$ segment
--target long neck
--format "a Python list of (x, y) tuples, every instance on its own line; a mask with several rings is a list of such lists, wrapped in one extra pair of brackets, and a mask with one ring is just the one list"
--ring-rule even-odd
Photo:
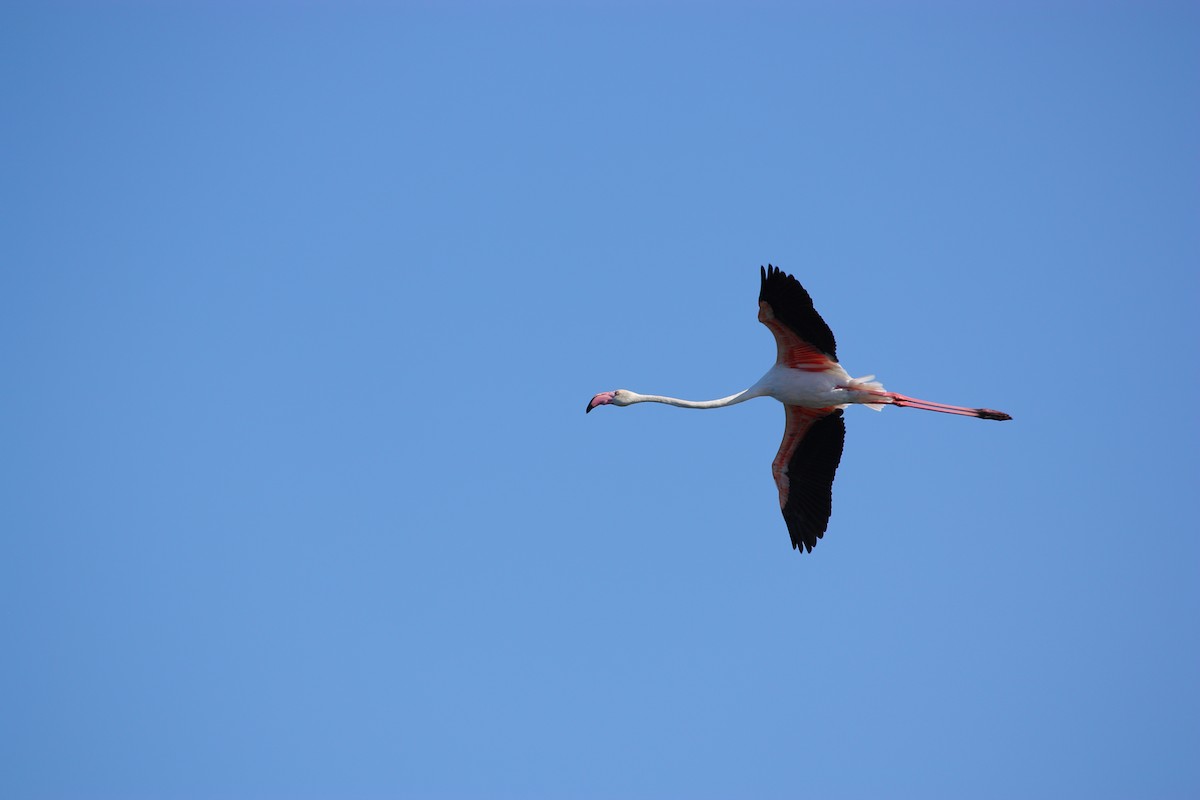
[(653, 402), (666, 404), (683, 408), (704, 409), (718, 408), (733, 405), (760, 395), (751, 388), (738, 393), (722, 398), (704, 401), (695, 401), (663, 396), (634, 394), (634, 398), (628, 404), (643, 402)]

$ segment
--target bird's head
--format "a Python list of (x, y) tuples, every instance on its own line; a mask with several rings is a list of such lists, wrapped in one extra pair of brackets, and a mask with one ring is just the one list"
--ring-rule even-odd
[(599, 406), (604, 405), (626, 406), (634, 402), (635, 394), (629, 390), (619, 389), (614, 391), (604, 392), (595, 395), (589, 402), (584, 413), (590, 413), (590, 411)]

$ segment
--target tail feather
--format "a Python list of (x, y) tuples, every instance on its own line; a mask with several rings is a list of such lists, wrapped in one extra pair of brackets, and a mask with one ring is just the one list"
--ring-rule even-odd
[[(849, 388), (858, 389), (866, 391), (879, 392), (886, 391), (881, 382), (874, 380), (876, 375), (868, 375), (860, 378), (852, 378), (847, 384)], [(887, 402), (879, 403), (867, 403), (863, 404), (865, 407), (875, 411), (882, 411)]]

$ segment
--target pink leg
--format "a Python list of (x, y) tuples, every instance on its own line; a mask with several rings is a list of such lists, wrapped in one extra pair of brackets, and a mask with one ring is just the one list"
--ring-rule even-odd
[(902, 407), (910, 407), (924, 410), (1002, 421), (1011, 420), (1011, 416), (1005, 413), (990, 409), (961, 407), (918, 399), (891, 392), (874, 392), (880, 396), (890, 398), (890, 404)]

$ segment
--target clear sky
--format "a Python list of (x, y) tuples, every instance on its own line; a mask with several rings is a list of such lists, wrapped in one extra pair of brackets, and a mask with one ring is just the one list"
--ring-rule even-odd
[[(1193, 3), (647, 4), (27, 3), (0, 9), (0, 796), (18, 798), (1193, 798), (1200, 795), (1200, 462), (1200, 7)], [(811, 556), (791, 551), (770, 473), (784, 414), (769, 398), (710, 413), (650, 405), (582, 413), (591, 394), (620, 387), (705, 400), (746, 388), (773, 362), (773, 340), (756, 319), (759, 265), (772, 262), (798, 276), (837, 335), (843, 365), (911, 395), (1011, 412), (1004, 425), (908, 410), (851, 410), (829, 533)]]

